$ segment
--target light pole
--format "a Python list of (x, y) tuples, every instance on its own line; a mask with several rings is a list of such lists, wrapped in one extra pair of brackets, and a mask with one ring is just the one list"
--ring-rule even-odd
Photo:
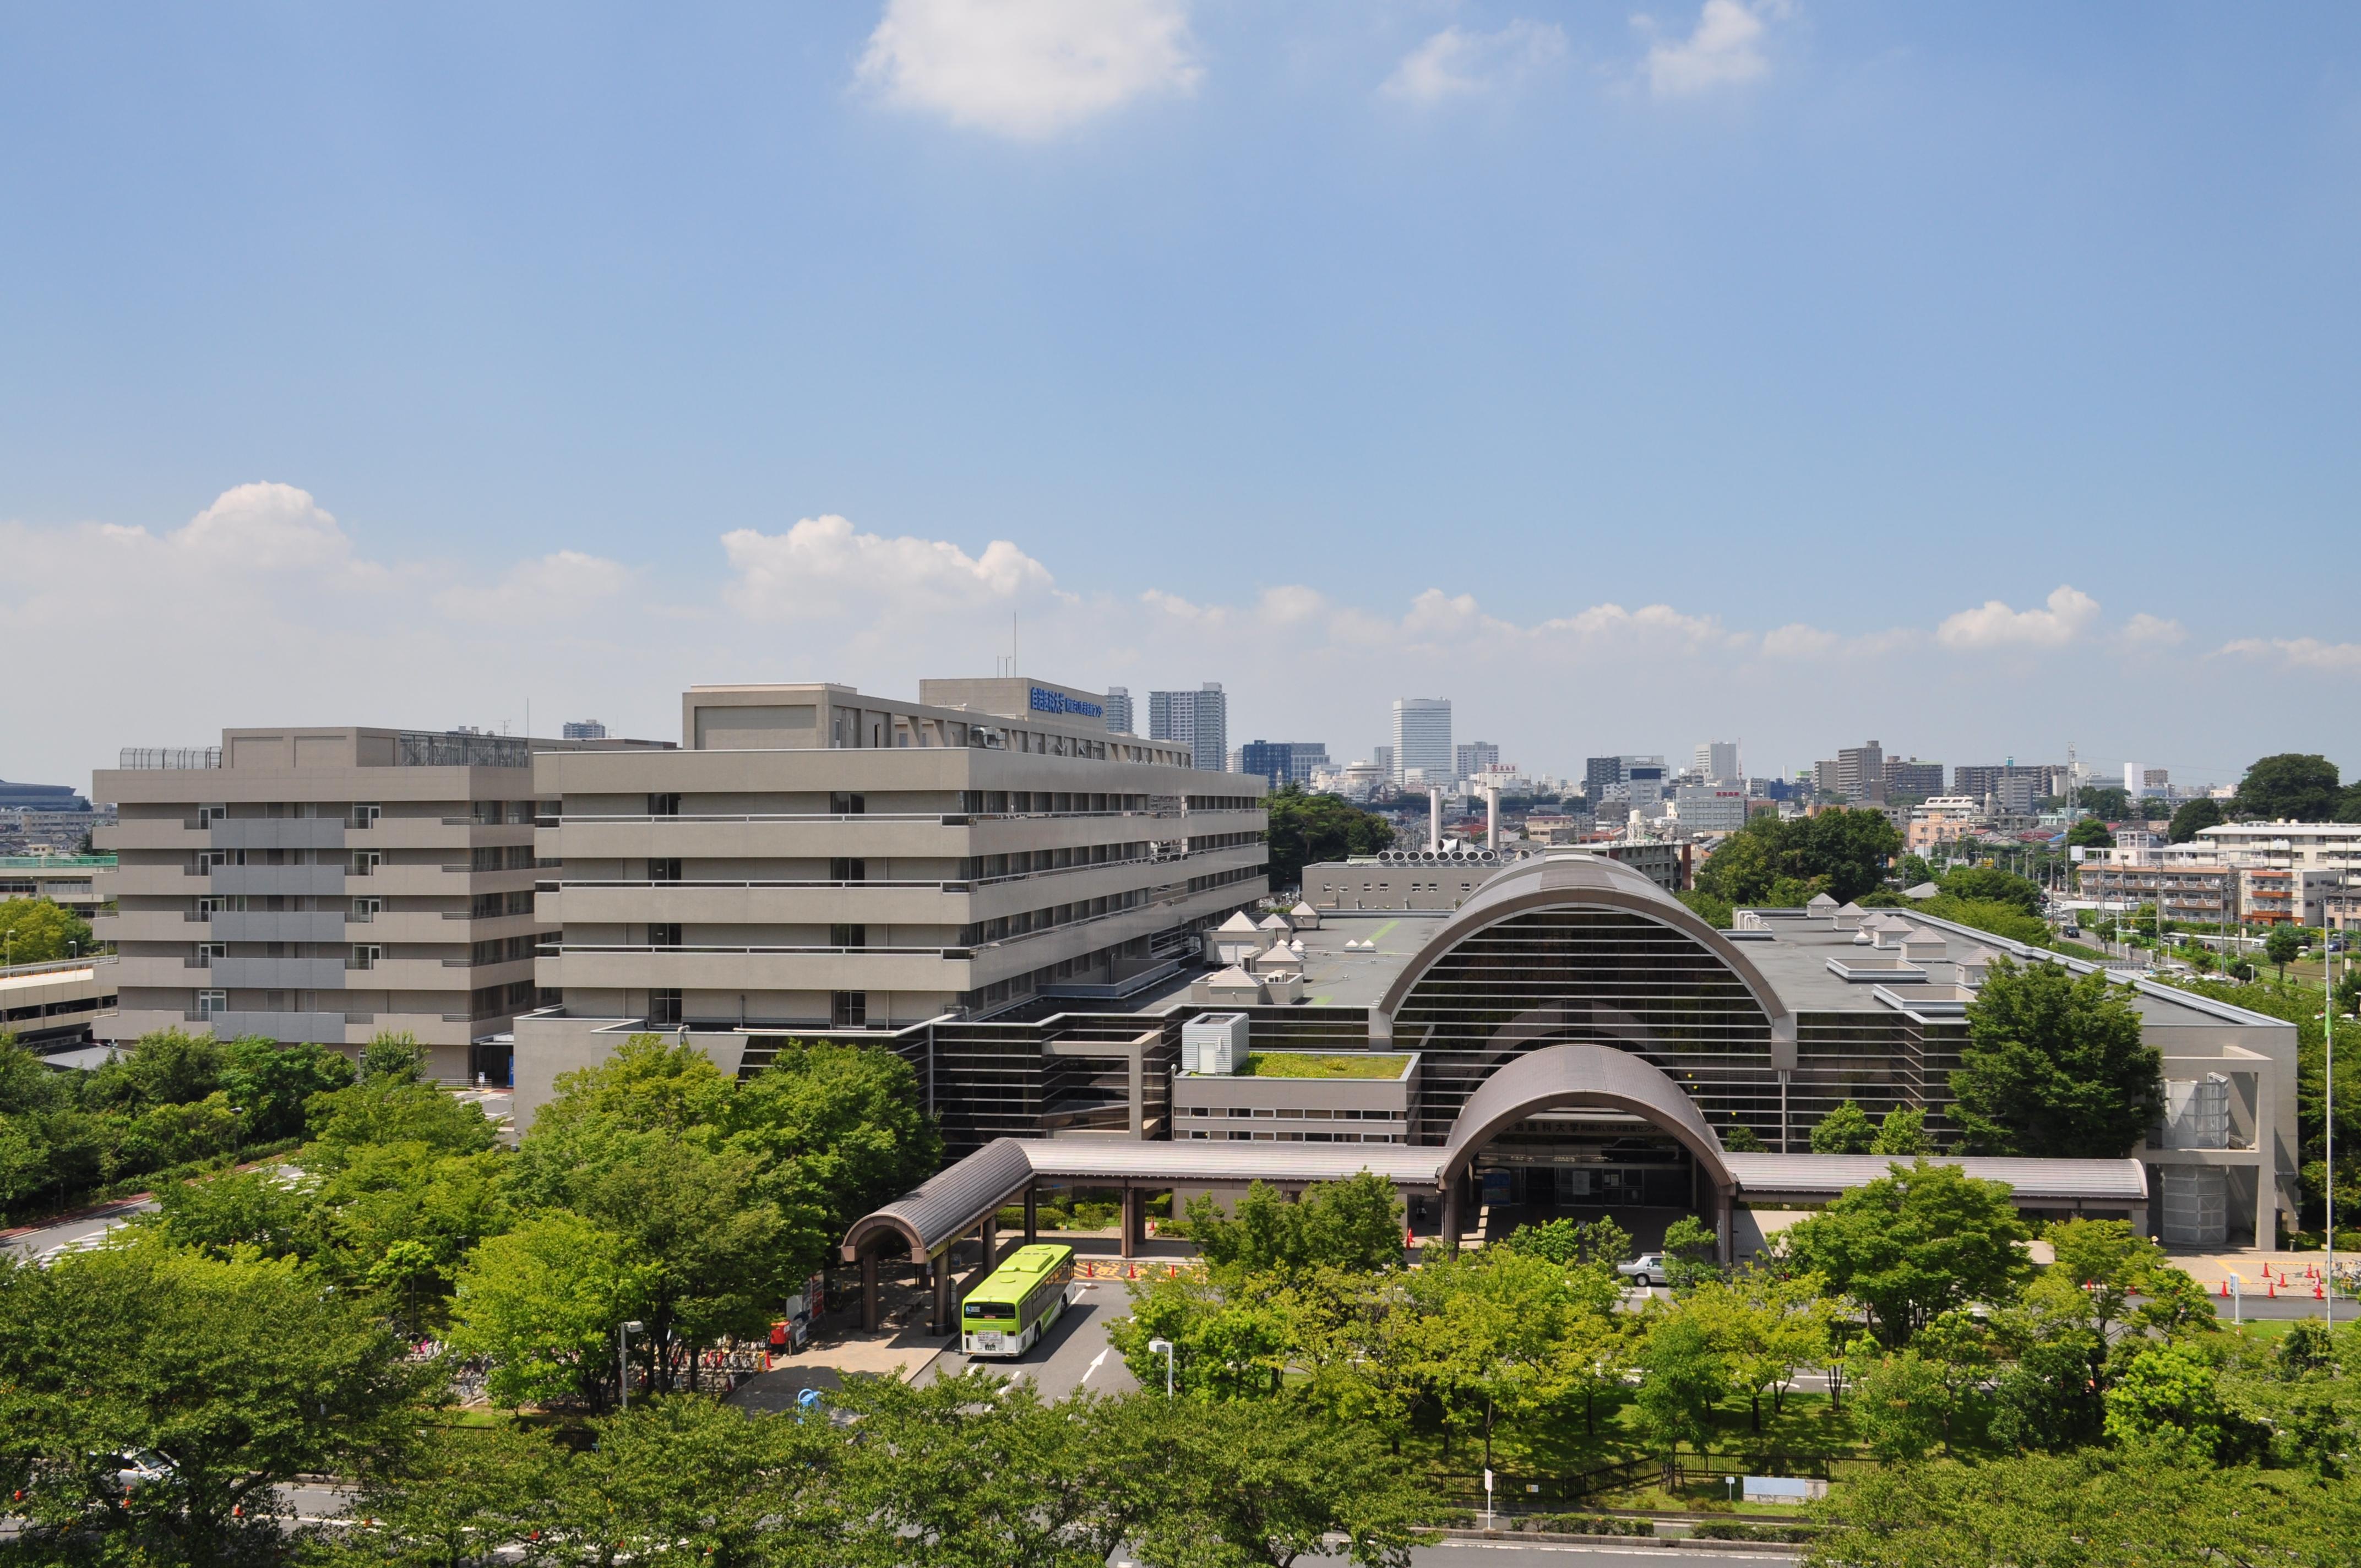
[(618, 1331), (619, 1351), (619, 1389), (622, 1409), (628, 1411), (628, 1390), (629, 1376), (628, 1354), (628, 1337), (630, 1333), (643, 1331), (643, 1323), (636, 1319), (620, 1323)]
[(1161, 1354), (1167, 1361), (1167, 1396), (1170, 1400), (1174, 1394), (1174, 1360), (1176, 1348), (1172, 1341), (1156, 1337), (1150, 1341), (1148, 1347), (1151, 1354)]

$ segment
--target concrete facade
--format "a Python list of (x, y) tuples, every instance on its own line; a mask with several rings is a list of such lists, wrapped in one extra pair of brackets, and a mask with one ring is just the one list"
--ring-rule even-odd
[(124, 1040), (167, 1028), (357, 1048), (382, 1031), (409, 1032), (429, 1049), (431, 1072), (448, 1082), (468, 1079), (480, 1065), (470, 1046), (534, 1007), (533, 949), (549, 932), (533, 912), (535, 883), (533, 753), (567, 741), (357, 728), (227, 729), (218, 749), (126, 751), (127, 766), (93, 774), (93, 790), (119, 805), (119, 821), (96, 836), (118, 863), (96, 873), (96, 893), (116, 906), (93, 923), (98, 936), (117, 945), (118, 1010), (101, 1030)]
[(563, 933), (544, 944), (535, 977), (560, 1003), (518, 1024), (520, 1117), (561, 1067), (599, 1059), (620, 1030), (686, 1028), (693, 1034), (890, 1031), (940, 1017), (982, 1018), (1049, 995), (1117, 999), (1193, 959), (1202, 929), (1268, 895), (1263, 780), (1193, 769), (1182, 746), (1107, 732), (1097, 696), (1020, 677), (1007, 681), (925, 682), (922, 692), (968, 707), (880, 698), (834, 685), (697, 687), (683, 696), (683, 749), (664, 753), (547, 755), (535, 777), (550, 806), (535, 852), (564, 870), (539, 888), (539, 919)]

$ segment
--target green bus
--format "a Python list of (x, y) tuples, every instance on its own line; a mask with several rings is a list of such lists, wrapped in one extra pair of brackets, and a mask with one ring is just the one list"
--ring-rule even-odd
[(995, 1270), (964, 1298), (962, 1308), (962, 1352), (969, 1356), (1019, 1356), (1040, 1340), (1061, 1315), (1073, 1276), (1073, 1249), (1068, 1245), (1038, 1244), (1022, 1246), (1003, 1260)]

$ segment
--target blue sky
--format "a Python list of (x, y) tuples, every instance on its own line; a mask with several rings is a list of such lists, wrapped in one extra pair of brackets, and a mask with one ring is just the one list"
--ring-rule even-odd
[(195, 742), (226, 722), (490, 723), (585, 714), (666, 735), (688, 682), (822, 676), (900, 692), (923, 673), (988, 672), (1016, 615), (1027, 667), (1082, 685), (1228, 685), (1237, 736), (1307, 737), (1366, 755), (1394, 695), (1453, 696), (1461, 729), (1538, 769), (1738, 734), (1754, 768), (1795, 767), (1862, 738), (1953, 762), (2081, 752), (2225, 780), (2263, 750), (2322, 750), (2353, 766), (2356, 245), (2361, 203), (2361, 13), (2144, 5), (1890, 7), (1804, 0), (1629, 5), (1083, 0), (877, 0), (792, 7), (11, 7), (0, 19), (0, 607), (18, 627), (76, 641), (74, 700), (5, 682), (0, 776), (76, 780), (122, 745)]

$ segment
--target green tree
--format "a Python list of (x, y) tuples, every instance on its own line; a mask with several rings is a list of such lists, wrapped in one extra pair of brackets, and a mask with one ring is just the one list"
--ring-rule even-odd
[(2024, 876), (1990, 867), (1962, 866), (1952, 869), (1941, 881), (1942, 892), (1949, 897), (1968, 902), (2007, 905), (2025, 916), (2037, 916), (2043, 897), (2039, 884)]
[(1300, 784), (1290, 782), (1266, 795), (1269, 883), (1274, 891), (1300, 887), (1305, 865), (1376, 853), (1392, 845), (1396, 833), (1391, 822), (1334, 795), (1307, 793)]
[(1662, 1459), (1668, 1480), (1677, 1471), (1681, 1447), (1689, 1446), (1704, 1456), (1712, 1442), (1712, 1406), (1729, 1390), (1729, 1363), (1706, 1325), (1691, 1312), (1676, 1310), (1659, 1319), (1648, 1331), (1634, 1361), (1642, 1376), (1633, 1399), (1644, 1427)]
[(939, 1133), (921, 1107), (917, 1077), (907, 1062), (886, 1049), (789, 1040), (767, 1069), (738, 1086), (721, 1124), (730, 1146), (757, 1156), (765, 1173), (757, 1185), (785, 1213), (816, 1212), (823, 1238), (818, 1250), (798, 1259), (799, 1266), (816, 1266), (827, 1258), (827, 1245), (866, 1212), (917, 1186), (938, 1169), (943, 1154)]
[(576, 1543), (596, 1541), (598, 1560), (659, 1564), (665, 1568), (750, 1568), (840, 1563), (837, 1546), (854, 1527), (833, 1486), (843, 1448), (826, 1423), (754, 1415), (699, 1397), (676, 1395), (651, 1399), (594, 1423), (595, 1442), (564, 1457), (553, 1476), (547, 1509), (555, 1536)]
[(1675, 1220), (1667, 1228), (1663, 1245), (1668, 1286), (1677, 1292), (1686, 1291), (1719, 1273), (1715, 1261), (1719, 1242), (1711, 1227), (1695, 1215), (1686, 1215)]
[(1810, 1135), (1810, 1148), (1815, 1154), (1865, 1154), (1872, 1152), (1877, 1136), (1876, 1127), (1856, 1102), (1847, 1100), (1832, 1110), (1813, 1127)]
[(1751, 1126), (1743, 1123), (1733, 1123), (1720, 1134), (1723, 1147), (1729, 1152), (1753, 1153), (1768, 1152), (1767, 1146)]
[(1760, 815), (1723, 842), (1696, 872), (1697, 889), (1735, 905), (1777, 906), (1788, 901), (1801, 905), (1817, 888), (1842, 901), (1860, 898), (1881, 886), (1889, 862), (1902, 849), (1901, 837), (1881, 810), (1835, 808), (1795, 819)]
[(476, 1246), (458, 1273), (451, 1342), (459, 1354), (489, 1362), (488, 1389), (495, 1402), (509, 1406), (568, 1398), (598, 1398), (613, 1371), (617, 1325), (646, 1308), (651, 1269), (622, 1237), (559, 1210), (535, 1217)]
[[(1372, 1568), (1408, 1568), (1411, 1548), (1432, 1539), (1418, 1527), (1432, 1509), (1431, 1498), (1411, 1472), (1389, 1458), (1375, 1434), (1288, 1400), (1232, 1404), (1191, 1411), (1169, 1406), (1159, 1398), (1136, 1397), (1116, 1407), (1116, 1418), (1137, 1432), (1122, 1449), (1139, 1460), (1132, 1490), (1137, 1501), (1136, 1554), (1146, 1568), (1285, 1568), (1305, 1559), (1335, 1557)], [(1012, 1556), (994, 1561), (1035, 1563), (1046, 1558)]]
[(1789, 1254), (1800, 1266), (1823, 1276), (1831, 1289), (1862, 1302), (1881, 1342), (1894, 1349), (1905, 1344), (1919, 1328), (1945, 1310), (1976, 1302), (1997, 1304), (2008, 1300), (2032, 1268), (2016, 1244), (2030, 1239), (2002, 1183), (1968, 1179), (1958, 1167), (1920, 1159), (1911, 1166), (1893, 1165), (1891, 1174), (1847, 1193), (1785, 1233)]
[(1308, 1185), (1293, 1203), (1267, 1184), (1257, 1180), (1224, 1216), (1211, 1197), (1201, 1197), (1187, 1205), (1186, 1218), (1210, 1269), (1219, 1278), (1273, 1273), (1289, 1277), (1323, 1266), (1356, 1271), (1399, 1266), (1403, 1259), (1404, 1208), (1391, 1182), (1367, 1170), (1345, 1180)]
[(16, 964), (49, 962), (96, 951), (96, 943), (91, 927), (79, 916), (45, 897), (16, 897), (0, 900), (0, 943), (9, 962)]
[(2144, 1043), (2138, 1014), (2098, 971), (2077, 980), (2055, 963), (2018, 965), (2004, 958), (1992, 965), (1983, 986), (1967, 1007), (1970, 1040), (1949, 1079), (1956, 1101), (1952, 1113), (1975, 1151), (2050, 1157), (2116, 1158), (2127, 1153), (2162, 1113), (2161, 1053)]
[(2225, 819), (2220, 802), (2206, 796), (2187, 800), (2176, 808), (2170, 819), (2168, 833), (2169, 841), (2174, 843), (2193, 842), (2203, 829), (2222, 824)]
[(306, 1104), (306, 1113), (314, 1139), (303, 1151), (302, 1163), (311, 1171), (335, 1170), (368, 1148), (408, 1145), (440, 1155), (467, 1155), (485, 1152), (494, 1146), (496, 1131), (475, 1103), (460, 1100), (435, 1086), (384, 1075), (365, 1078), (348, 1087), (314, 1095)]
[(2128, 1222), (2077, 1219), (2049, 1224), (2043, 1236), (2053, 1251), (2053, 1267), (2082, 1290), (2093, 1323), (2103, 1338), (2125, 1317), (2133, 1293), (2147, 1287), (2153, 1274), (2166, 1266), (2163, 1252), (2153, 1242), (2134, 1233)]
[(417, 1083), (423, 1079), (427, 1058), (426, 1051), (410, 1032), (381, 1031), (361, 1050), (357, 1075), (362, 1081), (372, 1083)]
[(16, 1044), (13, 1036), (0, 1032), (0, 1212), (30, 1209), (44, 1196), (54, 1199), (95, 1179), (102, 1148), (95, 1122), (82, 1110), (72, 1080), (48, 1068), (40, 1059)]
[(2103, 820), (2093, 817), (2078, 819), (2068, 830), (2066, 843), (2069, 848), (2113, 848), (2116, 840)]
[(1854, 1421), (1876, 1459), (1888, 1464), (1905, 1464), (1921, 1460), (1942, 1442), (1950, 1419), (1953, 1395), (1938, 1368), (1914, 1348), (1883, 1358), (1865, 1372), (1859, 1382), (1852, 1409)]
[(2325, 821), (2333, 817), (2341, 802), (2338, 768), (2321, 754), (2282, 753), (2264, 757), (2250, 765), (2238, 788), (2233, 807), (2239, 817), (2267, 820)]
[(203, 1100), (221, 1089), (222, 1046), (211, 1036), (193, 1036), (173, 1028), (140, 1036), (126, 1052), (115, 1055), (91, 1074), (84, 1087), (84, 1101), (93, 1108), (134, 1113), (154, 1105), (192, 1103)]
[(1632, 1236), (1610, 1217), (1587, 1223), (1561, 1217), (1539, 1224), (1522, 1223), (1503, 1243), (1510, 1250), (1544, 1258), (1562, 1266), (1580, 1266), (1609, 1270), (1630, 1255)]
[[(103, 1536), (102, 1561), (210, 1564), (265, 1554), (279, 1545), (278, 1489), (302, 1473), (362, 1473), (399, 1447), (410, 1427), (408, 1409), (429, 1374), (406, 1363), (403, 1346), (357, 1303), (324, 1290), (291, 1260), (220, 1259), (170, 1250), (152, 1237), (63, 1257), (47, 1268), (0, 1266), (0, 1453), (30, 1469), (20, 1512), (37, 1541)], [(145, 1450), (170, 1456), (168, 1478), (120, 1491), (110, 1456)]]
[(1937, 1153), (1933, 1140), (1925, 1129), (1926, 1113), (1923, 1108), (1906, 1108), (1897, 1106), (1888, 1111), (1880, 1124), (1870, 1152), (1881, 1156), (1911, 1157)]
[(2301, 938), (2294, 927), (2274, 926), (2265, 938), (2264, 951), (2267, 959), (2279, 971), (2279, 979), (2284, 982), (2286, 968), (2300, 956), (2303, 945)]
[(538, 1546), (536, 1532), (554, 1533), (562, 1522), (554, 1500), (566, 1468), (564, 1453), (546, 1435), (509, 1427), (456, 1427), (431, 1420), (362, 1477), (362, 1488), (341, 1538), (344, 1558), (410, 1568), (471, 1568), (498, 1562), (513, 1542)]
[(314, 1094), (333, 1092), (354, 1082), (354, 1067), (341, 1053), (315, 1044), (280, 1046), (266, 1038), (249, 1037), (232, 1040), (219, 1047), (219, 1081), (230, 1102), (243, 1115), (247, 1137), (258, 1143), (302, 1136), (306, 1129), (306, 1105)]
[(2134, 816), (2132, 800), (2127, 790), (2122, 785), (2084, 785), (2077, 793), (2074, 805), (2103, 820), (2124, 820)]
[(1894, 868), (1894, 879), (1902, 888), (1906, 889), (1937, 881), (1936, 874), (1931, 864), (1922, 855), (1913, 852), (1905, 854)]
[(2152, 1345), (2139, 1349), (2105, 1393), (2105, 1430), (2107, 1437), (2122, 1444), (2162, 1444), (2184, 1450), (2192, 1460), (2210, 1461), (2224, 1442), (2228, 1418), (2220, 1397), (2214, 1369), (2205, 1359), (2181, 1345)]

